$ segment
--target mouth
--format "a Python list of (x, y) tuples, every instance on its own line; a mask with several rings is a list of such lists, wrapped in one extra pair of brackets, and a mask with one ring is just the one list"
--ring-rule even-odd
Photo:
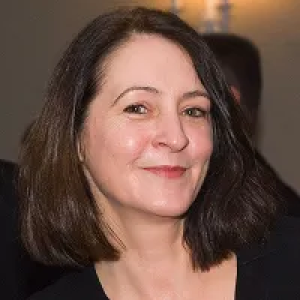
[(182, 177), (187, 169), (187, 168), (179, 166), (169, 166), (163, 165), (165, 166), (158, 166), (143, 168), (145, 170), (159, 176), (171, 179), (174, 179)]

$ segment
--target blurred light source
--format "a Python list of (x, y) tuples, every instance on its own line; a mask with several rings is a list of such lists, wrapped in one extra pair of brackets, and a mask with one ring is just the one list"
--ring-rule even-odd
[(230, 0), (205, 0), (205, 11), (203, 23), (201, 30), (207, 33), (220, 32), (221, 32), (225, 33), (229, 31), (230, 27), (230, 19), (231, 15), (232, 3)]
[[(224, 33), (229, 32), (230, 28), (231, 10), (233, 6), (232, 1), (234, 0), (204, 0), (205, 3), (203, 19), (201, 23), (200, 31), (207, 33), (220, 32)], [(179, 0), (171, 0), (171, 12), (176, 13), (174, 14), (180, 15), (183, 0), (179, 5)]]
[(179, 15), (180, 11), (179, 2), (179, 0), (171, 0), (171, 12), (177, 15)]

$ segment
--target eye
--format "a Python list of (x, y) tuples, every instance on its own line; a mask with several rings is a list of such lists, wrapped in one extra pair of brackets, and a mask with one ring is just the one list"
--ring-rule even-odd
[(190, 108), (186, 108), (183, 112), (184, 115), (194, 118), (204, 118), (208, 115), (208, 111), (204, 110), (203, 108), (195, 107), (188, 107)]
[(147, 109), (144, 105), (138, 104), (134, 104), (127, 106), (124, 110), (124, 112), (132, 114), (146, 114), (148, 110)]

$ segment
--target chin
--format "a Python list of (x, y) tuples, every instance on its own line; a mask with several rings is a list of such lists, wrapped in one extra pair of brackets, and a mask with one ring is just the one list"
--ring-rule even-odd
[(182, 217), (188, 210), (192, 203), (190, 201), (186, 203), (181, 202), (179, 206), (178, 203), (168, 203), (168, 200), (164, 205), (156, 206), (150, 210), (157, 216), (173, 218), (182, 218)]

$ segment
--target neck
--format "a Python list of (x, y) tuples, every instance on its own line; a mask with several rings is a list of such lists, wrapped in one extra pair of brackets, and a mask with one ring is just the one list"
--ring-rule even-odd
[(125, 249), (121, 251), (121, 255), (120, 260), (113, 262), (100, 262), (96, 264), (96, 269), (102, 283), (106, 288), (109, 294), (110, 286), (110, 282), (119, 283), (110, 288), (114, 290), (116, 286), (125, 286), (133, 288), (139, 291), (140, 296), (147, 294), (148, 289), (157, 286), (157, 291), (161, 290), (158, 286), (163, 286), (163, 289), (171, 289), (175, 286), (184, 281), (193, 271), (188, 250), (184, 247), (183, 238), (183, 220), (171, 218), (158, 218), (153, 217), (151, 221), (143, 216), (140, 218), (122, 218), (121, 224), (114, 225), (113, 229), (124, 244)]

